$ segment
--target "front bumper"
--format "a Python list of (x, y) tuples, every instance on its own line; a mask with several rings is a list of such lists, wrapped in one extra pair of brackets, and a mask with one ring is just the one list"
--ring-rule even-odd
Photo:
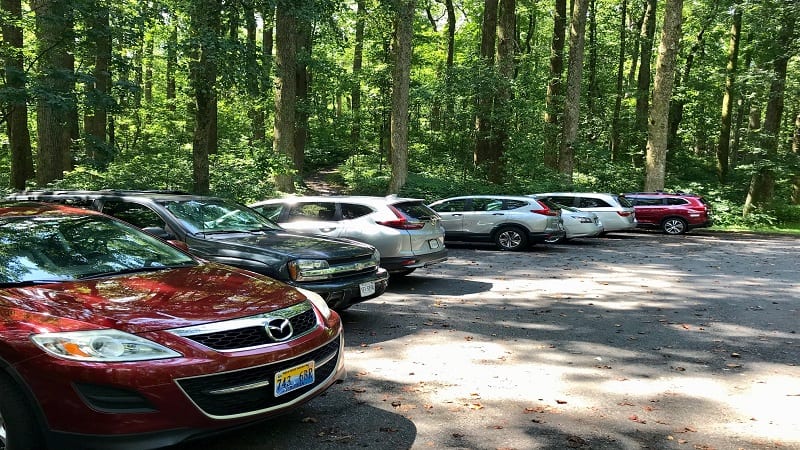
[[(383, 268), (379, 268), (376, 272), (362, 275), (318, 282), (290, 283), (295, 286), (304, 288), (317, 293), (324, 299), (330, 308), (339, 311), (346, 309), (353, 305), (379, 296), (384, 293), (388, 285), (389, 275), (388, 271)], [(362, 287), (369, 287), (371, 284), (374, 288), (374, 292), (366, 295), (363, 294)]]

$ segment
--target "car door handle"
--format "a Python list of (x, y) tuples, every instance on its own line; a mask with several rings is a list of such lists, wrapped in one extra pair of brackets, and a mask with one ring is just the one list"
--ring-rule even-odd
[(459, 213), (457, 214), (451, 214), (451, 217), (458, 217), (463, 215)]
[(319, 231), (323, 233), (327, 233), (336, 230), (336, 227), (322, 227), (324, 228), (319, 228)]
[(502, 216), (505, 214), (503, 213), (494, 213), (491, 215), (498, 216)]

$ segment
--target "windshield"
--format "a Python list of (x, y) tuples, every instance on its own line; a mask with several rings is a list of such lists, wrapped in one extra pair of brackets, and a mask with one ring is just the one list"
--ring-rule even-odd
[(213, 200), (202, 200), (172, 201), (164, 203), (165, 208), (181, 221), (190, 233), (248, 232), (270, 230), (281, 230), (280, 226), (254, 211), (242, 205), (220, 199)]
[(0, 220), (0, 285), (11, 285), (21, 283), (67, 281), (83, 278), (190, 265), (196, 264), (195, 260), (175, 248), (132, 227), (107, 217), (94, 215), (86, 216), (71, 215), (54, 217), (13, 217)]

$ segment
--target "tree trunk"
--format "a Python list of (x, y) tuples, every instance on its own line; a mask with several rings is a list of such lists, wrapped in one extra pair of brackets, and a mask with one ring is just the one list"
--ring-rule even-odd
[(494, 78), (493, 74), (495, 53), (498, 0), (485, 0), (481, 30), (481, 41), (480, 54), (483, 71), (485, 75), (480, 77), (479, 91), (477, 95), (476, 132), (476, 139), (473, 160), (476, 167), (482, 166), (489, 161), (493, 143), (492, 138), (493, 129), (492, 124), (492, 107), (494, 84)]
[[(10, 187), (17, 190), (23, 190), (27, 180), (34, 177), (30, 137), (27, 120), (27, 109), (25, 85), (25, 76), (23, 62), (23, 28), (16, 23), (4, 21), (2, 29), (3, 41), (9, 48), (5, 55), (4, 61), (5, 89), (11, 92), (11, 96), (9, 100), (6, 118), (7, 133), (11, 152), (11, 166)], [(2, 10), (16, 21), (20, 21), (22, 17), (21, 0), (2, 0)]]
[(663, 28), (659, 48), (653, 94), (653, 100), (649, 118), (646, 160), (646, 173), (644, 191), (650, 191), (660, 190), (664, 188), (666, 167), (669, 103), (672, 93), (676, 68), (676, 61), (680, 43), (681, 33), (683, 0), (667, 0), (666, 4)]
[[(631, 66), (627, 76), (627, 86), (633, 86), (636, 79), (638, 64), (640, 56), (639, 56), (641, 45), (641, 32), (645, 18), (645, 15), (647, 11), (647, 0), (641, 0), (643, 7), (642, 15), (634, 22), (632, 16), (629, 25), (632, 29), (636, 31), (635, 39), (632, 40), (633, 48), (631, 54)], [(634, 14), (632, 10), (630, 14)]]
[(209, 165), (209, 155), (215, 153), (217, 149), (216, 129), (217, 109), (216, 81), (218, 68), (216, 63), (218, 56), (217, 40), (220, 32), (221, 4), (220, 0), (196, 0), (192, 5), (190, 20), (193, 34), (201, 42), (190, 64), (190, 76), (195, 98), (195, 123), (193, 143), (193, 170), (194, 192), (198, 194), (207, 194), (210, 188)]
[(243, 5), (243, 10), (246, 33), (245, 51), (246, 53), (245, 69), (247, 73), (246, 85), (250, 104), (248, 115), (250, 119), (251, 135), (251, 142), (261, 144), (265, 141), (266, 125), (264, 111), (264, 106), (261, 100), (260, 81), (262, 68), (259, 62), (259, 58), (257, 46), (257, 27), (255, 11), (253, 4), (246, 1)]
[(357, 0), (354, 55), (352, 68), (353, 80), (353, 85), (351, 91), (351, 95), (352, 125), (350, 137), (351, 144), (354, 154), (357, 152), (360, 146), (361, 134), (361, 83), (360, 79), (362, 66), (363, 56), (364, 33), (366, 12), (365, 7), (365, 0)]
[(74, 60), (71, 54), (71, 45), (73, 33), (73, 12), (69, 2), (48, 0), (31, 0), (31, 7), (36, 13), (36, 33), (39, 68), (41, 76), (39, 81), (40, 89), (37, 100), (37, 184), (43, 186), (62, 177), (65, 171), (69, 170), (71, 136), (73, 129), (73, 115), (76, 111), (74, 99)]
[[(796, 156), (800, 157), (800, 111), (796, 115), (792, 143), (792, 151)], [(792, 187), (791, 200), (793, 205), (800, 205), (800, 174), (795, 173), (792, 178)]]
[(309, 18), (297, 18), (296, 41), (298, 59), (296, 69), (296, 92), (297, 104), (295, 116), (294, 147), (294, 153), (292, 157), (293, 167), (299, 175), (303, 175), (306, 144), (309, 138), (309, 129), (308, 124), (310, 112), (310, 104), (311, 94), (310, 90), (311, 74), (308, 68), (311, 61), (313, 43), (312, 38), (312, 25)]
[(732, 121), (731, 118), (733, 107), (734, 86), (737, 67), (742, 17), (742, 8), (735, 8), (732, 21), (728, 60), (726, 71), (726, 75), (725, 90), (723, 98), (721, 116), (721, 130), (716, 154), (717, 158), (717, 175), (721, 183), (725, 183), (728, 177), (730, 156), (731, 125)]
[(589, 0), (575, 0), (573, 12), (570, 25), (569, 57), (566, 93), (564, 109), (564, 122), (558, 163), (559, 171), (566, 176), (567, 182), (571, 185), (573, 176), (575, 151), (580, 115), (580, 99), (585, 37), (586, 18)]
[[(686, 101), (685, 97), (680, 96), (671, 100), (669, 119), (668, 149), (676, 149), (682, 147), (682, 142), (678, 133), (683, 117), (684, 108)], [(683, 84), (688, 84), (696, 55), (703, 52), (704, 45), (705, 25), (698, 34), (695, 42), (686, 58), (684, 69), (681, 75), (676, 75), (674, 86), (674, 92)]]
[(595, 103), (600, 97), (599, 87), (597, 77), (597, 62), (598, 58), (597, 51), (598, 42), (597, 41), (596, 0), (590, 0), (588, 20), (589, 20), (589, 51), (588, 74), (588, 87), (587, 104), (590, 114), (595, 115), (596, 111)]
[(394, 24), (393, 61), (392, 76), (393, 82), (392, 91), (391, 138), (391, 176), (388, 190), (388, 194), (397, 194), (406, 183), (408, 160), (408, 119), (410, 75), (415, 0), (398, 0), (395, 4), (397, 8)]
[(566, 0), (555, 0), (554, 23), (549, 64), (549, 79), (546, 96), (544, 119), (544, 165), (552, 169), (558, 169), (559, 143), (559, 131), (560, 131), (558, 114), (563, 110), (563, 99), (561, 95), (561, 83), (563, 71), (566, 21)]
[(513, 126), (511, 107), (512, 92), (511, 88), (513, 81), (515, 69), (514, 61), (516, 53), (516, 0), (500, 0), (497, 32), (498, 36), (497, 45), (497, 61), (499, 80), (499, 85), (494, 103), (495, 114), (493, 114), (491, 147), (489, 148), (488, 163), (488, 180), (493, 183), (501, 184), (505, 172), (504, 163), (504, 147), (508, 138), (508, 130)]
[(111, 150), (107, 144), (107, 132), (108, 110), (112, 103), (110, 66), (112, 55), (112, 42), (108, 7), (102, 2), (98, 2), (93, 10), (93, 14), (88, 21), (88, 25), (94, 38), (95, 63), (93, 72), (94, 78), (94, 83), (89, 85), (89, 97), (93, 100), (87, 107), (84, 119), (84, 128), (87, 139), (86, 145), (88, 156), (93, 160), (97, 167), (105, 168), (111, 160)]
[(624, 69), (625, 63), (626, 35), (627, 35), (626, 28), (627, 0), (622, 0), (621, 7), (621, 15), (619, 31), (619, 49), (617, 65), (616, 88), (615, 100), (612, 119), (611, 130), (611, 155), (612, 161), (619, 161), (622, 151), (621, 147), (620, 124), (621, 105), (623, 94)]
[(640, 136), (644, 136), (648, 131), (648, 125), (647, 121), (648, 117), (650, 91), (651, 71), (651, 63), (656, 21), (657, 0), (646, 0), (647, 6), (640, 36), (640, 61), (637, 82), (635, 128), (637, 132)]
[(175, 75), (178, 64), (177, 54), (178, 42), (177, 25), (173, 22), (176, 20), (174, 16), (171, 17), (169, 26), (170, 32), (167, 45), (166, 66), (166, 93), (167, 109), (170, 111), (175, 111), (176, 107), (175, 103), (176, 97), (176, 82)]
[(778, 46), (776, 56), (773, 62), (773, 74), (761, 135), (761, 147), (766, 150), (766, 163), (753, 176), (743, 210), (743, 215), (747, 216), (758, 208), (766, 207), (772, 200), (774, 191), (775, 175), (769, 163), (777, 158), (781, 118), (783, 112), (788, 60), (792, 54), (793, 37), (797, 19), (791, 9), (793, 5), (785, 4), (782, 10), (782, 25), (774, 44)]
[(143, 63), (144, 67), (144, 78), (143, 82), (144, 86), (144, 97), (145, 103), (149, 105), (152, 104), (153, 96), (153, 72), (154, 50), (154, 39), (152, 33), (147, 33), (145, 37), (145, 42)]
[(445, 0), (445, 5), (447, 13), (447, 53), (445, 67), (445, 92), (448, 93), (445, 100), (446, 122), (452, 121), (455, 109), (453, 96), (449, 94), (453, 88), (452, 85), (455, 45), (456, 19), (454, 6), (452, 0)]
[[(276, 78), (274, 139), (273, 144), (274, 151), (293, 161), (295, 153), (295, 141), (294, 137), (297, 99), (297, 85), (296, 81), (297, 67), (297, 49), (296, 34), (297, 22), (293, 14), (291, 2), (287, 0), (278, 1), (276, 8), (275, 33), (276, 56), (275, 60)], [(291, 193), (295, 191), (291, 173), (276, 174), (276, 189), (283, 192)]]

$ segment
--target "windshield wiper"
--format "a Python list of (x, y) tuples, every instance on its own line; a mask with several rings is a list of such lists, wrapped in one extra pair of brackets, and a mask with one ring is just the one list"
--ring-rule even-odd
[(156, 266), (146, 266), (110, 271), (86, 274), (79, 277), (76, 279), (84, 280), (108, 277), (137, 273), (152, 272), (181, 268), (192, 267), (196, 265), (195, 263), (187, 263), (183, 264), (168, 265)]
[(4, 288), (23, 287), (46, 284), (51, 284), (65, 282), (71, 280), (28, 280), (12, 282), (0, 282), (0, 288)]

